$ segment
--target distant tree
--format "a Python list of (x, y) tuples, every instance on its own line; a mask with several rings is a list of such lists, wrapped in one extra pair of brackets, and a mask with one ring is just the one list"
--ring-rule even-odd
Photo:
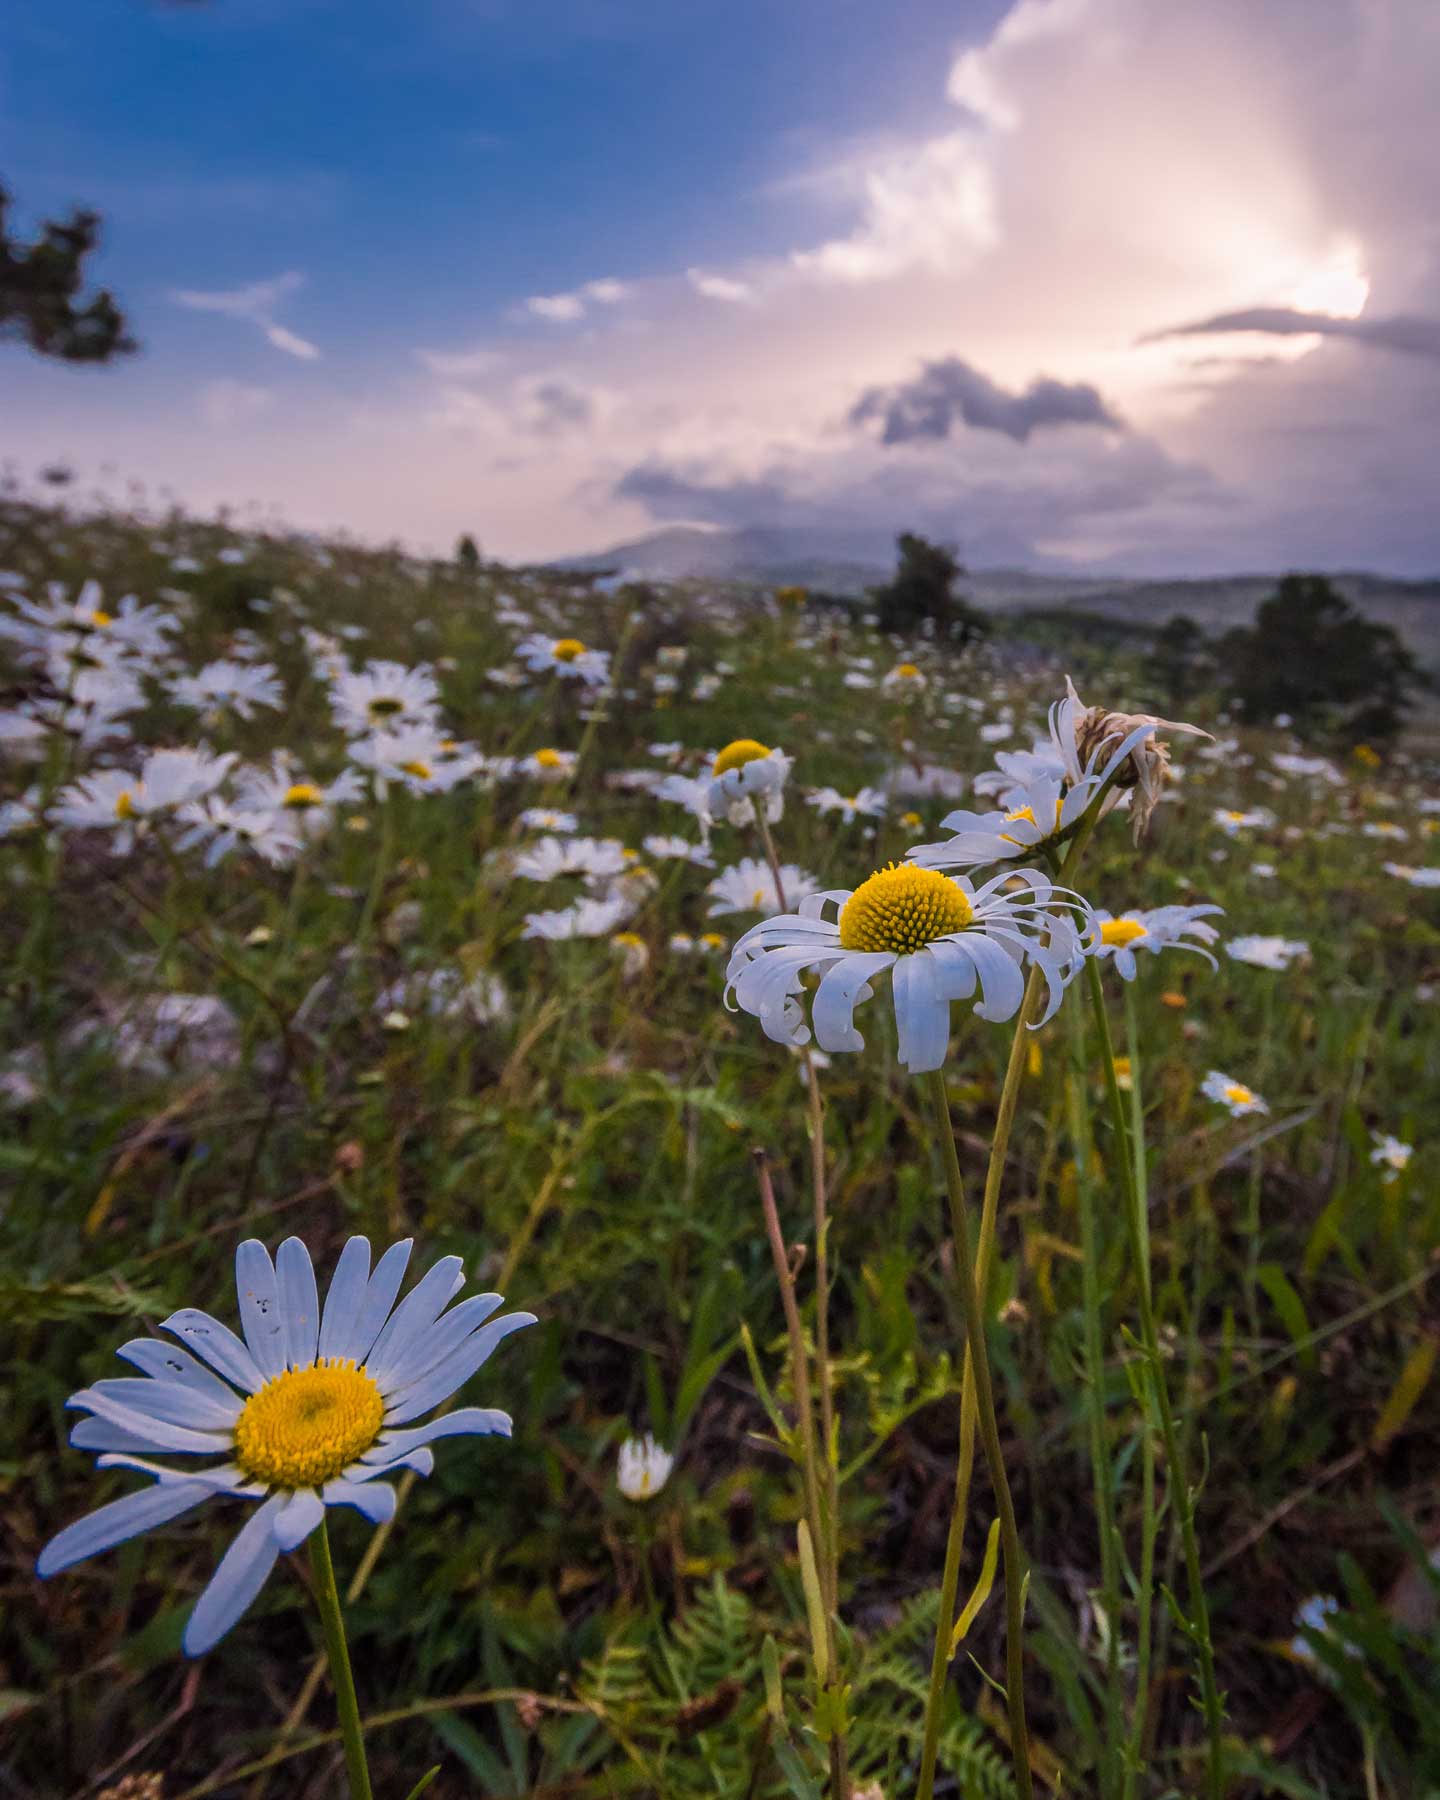
[(897, 539), (899, 562), (893, 581), (872, 591), (878, 629), (888, 634), (907, 636), (926, 634), (963, 648), (989, 631), (987, 618), (956, 592), (956, 585), (965, 573), (953, 548), (936, 544), (914, 533), (903, 533)]
[(99, 243), (100, 219), (92, 210), (76, 210), (66, 222), (46, 221), (36, 242), (26, 245), (12, 235), (7, 221), (12, 197), (0, 184), (0, 340), (20, 341), (39, 354), (72, 362), (105, 362), (138, 349), (110, 292), (102, 290), (82, 304), (78, 297), (84, 277), (82, 265)]
[(1394, 629), (1365, 618), (1323, 576), (1297, 573), (1284, 576), (1274, 593), (1259, 606), (1253, 628), (1231, 631), (1220, 641), (1219, 656), (1227, 685), (1245, 718), (1261, 723), (1286, 714), (1300, 733), (1330, 733), (1349, 743), (1386, 741), (1400, 731), (1416, 690), (1429, 684)]
[(456, 562), (462, 570), (473, 573), (479, 569), (481, 560), (479, 549), (474, 538), (468, 533), (464, 533), (457, 542), (455, 557)]
[(1171, 708), (1179, 707), (1201, 690), (1213, 685), (1216, 671), (1214, 655), (1203, 630), (1193, 618), (1181, 613), (1172, 618), (1157, 632), (1145, 666), (1148, 683), (1161, 692)]

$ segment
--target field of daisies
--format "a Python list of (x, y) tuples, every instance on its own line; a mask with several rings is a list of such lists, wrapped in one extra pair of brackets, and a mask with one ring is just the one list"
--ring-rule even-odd
[(1440, 769), (1401, 750), (1339, 754), (1230, 722), (1221, 693), (1169, 707), (1131, 663), (1078, 641), (1062, 658), (1011, 627), (978, 649), (895, 641), (796, 590), (708, 592), (378, 551), (156, 516), (74, 518), (8, 497), (0, 505), (0, 852), (3, 862), (0, 1796), (272, 1796), (931, 1800), (931, 1796), (1417, 1795), (1440, 1791), (1435, 1095), (1440, 1092)]

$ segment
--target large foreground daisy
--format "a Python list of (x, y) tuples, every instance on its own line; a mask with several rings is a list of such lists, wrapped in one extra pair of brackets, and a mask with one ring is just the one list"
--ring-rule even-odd
[[(297, 1549), (334, 1505), (351, 1505), (377, 1524), (394, 1515), (397, 1493), (384, 1479), (406, 1467), (427, 1476), (434, 1465), (430, 1442), (455, 1434), (510, 1434), (512, 1420), (502, 1411), (468, 1407), (413, 1425), (470, 1379), (507, 1335), (536, 1321), (527, 1311), (490, 1318), (503, 1301), (496, 1293), (473, 1296), (444, 1312), (465, 1281), (459, 1257), (442, 1257), (396, 1306), (412, 1242), (394, 1244), (371, 1269), (370, 1243), (357, 1235), (343, 1246), (322, 1311), (309, 1252), (297, 1237), (282, 1242), (274, 1264), (262, 1243), (247, 1239), (236, 1251), (236, 1280), (243, 1339), (204, 1311), (183, 1308), (163, 1323), (183, 1348), (156, 1337), (131, 1340), (117, 1353), (141, 1371), (140, 1378), (104, 1380), (71, 1396), (67, 1405), (88, 1414), (70, 1434), (73, 1446), (103, 1452), (97, 1466), (134, 1468), (153, 1478), (151, 1485), (102, 1507), (61, 1531), (41, 1552), (36, 1571), (45, 1578), (218, 1498), (259, 1502), (230, 1546), (191, 1614), (183, 1640), (188, 1655), (204, 1654), (237, 1622), (257, 1595), (281, 1551)], [(155, 1455), (219, 1459), (179, 1469), (148, 1460)]]
[(938, 1069), (944, 1061), (950, 1030), (950, 1004), (981, 991), (974, 1014), (992, 1022), (1010, 1019), (1021, 1005), (1027, 961), (1039, 965), (1050, 989), (1044, 1018), (1050, 1017), (1093, 942), (1089, 908), (1079, 896), (1058, 887), (1037, 871), (1002, 872), (980, 887), (926, 868), (889, 865), (853, 890), (830, 890), (802, 899), (799, 910), (756, 925), (736, 943), (727, 970), (727, 1000), (758, 1017), (772, 1040), (799, 1046), (811, 1038), (799, 1000), (808, 970), (822, 974), (811, 1004), (815, 1040), (827, 1052), (861, 1050), (864, 1043), (853, 1022), (855, 1005), (872, 996), (874, 979), (889, 970), (901, 1063), (914, 1073)]

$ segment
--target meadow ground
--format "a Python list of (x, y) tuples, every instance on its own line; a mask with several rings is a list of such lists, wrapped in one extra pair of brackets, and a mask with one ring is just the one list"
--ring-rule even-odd
[[(168, 518), (72, 518), (8, 500), (0, 516), (3, 685), (3, 1335), (0, 1794), (317, 1795), (344, 1791), (335, 1713), (304, 1554), (285, 1557), (217, 1648), (186, 1660), (185, 1620), (250, 1507), (222, 1498), (39, 1583), (34, 1559), (61, 1526), (150, 1480), (85, 1454), (140, 1445), (132, 1421), (68, 1446), (67, 1395), (125, 1373), (114, 1351), (189, 1306), (236, 1325), (236, 1244), (302, 1236), (324, 1284), (347, 1236), (417, 1240), (416, 1272), (444, 1254), (538, 1320), (467, 1381), (460, 1402), (508, 1411), (514, 1433), (437, 1442), (431, 1478), (402, 1473), (392, 1529), (347, 1506), (330, 1519), (376, 1793), (400, 1797), (436, 1762), (431, 1795), (821, 1795), (832, 1763), (824, 1735), (844, 1715), (853, 1794), (914, 1795), (955, 1478), (965, 1322), (932, 1089), (899, 1062), (888, 972), (855, 1013), (865, 1046), (816, 1058), (828, 1220), (829, 1316), (817, 1309), (811, 1113), (805, 1059), (722, 1002), (730, 947), (776, 907), (762, 832), (703, 812), (717, 751), (751, 739), (793, 758), (772, 835), (791, 889), (850, 889), (940, 829), (996, 758), (1041, 740), (1068, 667), (1013, 632), (961, 657), (798, 604), (450, 564)], [(1157, 1796), (1210, 1782), (1175, 1457), (1190, 1479), (1230, 1794), (1424, 1794), (1440, 1790), (1440, 1642), (1428, 1559), (1436, 1518), (1435, 1097), (1440, 1090), (1440, 892), (1440, 778), (1402, 754), (1326, 762), (1281, 732), (1236, 732), (1213, 696), (1186, 713), (1214, 738), (1172, 737), (1173, 775), (1138, 848), (1123, 810), (1101, 820), (1071, 872), (1086, 901), (1109, 912), (1216, 904), (1214, 959), (1114, 930), (1017, 1055), (1019, 1086), (985, 1306), (999, 1432), (1029, 1572), (1024, 1649), (1032, 1764), (1040, 1791)], [(941, 1714), (938, 1794), (1012, 1794), (1001, 1580), (958, 1648)], [(942, 1074), (974, 1228), (1017, 1026), (956, 1001)], [(1078, 648), (1067, 664), (1087, 702), (1164, 711), (1130, 664)], [(801, 1477), (796, 1372), (805, 1414), (831, 1403), (839, 1529)], [(805, 1346), (795, 1362), (751, 1153), (768, 1150)], [(957, 1592), (976, 1587), (997, 1502), (978, 1455)], [(633, 1500), (616, 1483), (621, 1442), (651, 1432), (676, 1458)], [(1166, 1438), (1141, 1316), (1148, 1290), (1173, 1430)], [(1093, 1007), (1092, 969), (1122, 1058), (1113, 1092)], [(814, 1518), (822, 1541), (808, 1594), (796, 1526)], [(148, 761), (161, 747), (233, 756)], [(1138, 1189), (1149, 1261), (1133, 1254)]]

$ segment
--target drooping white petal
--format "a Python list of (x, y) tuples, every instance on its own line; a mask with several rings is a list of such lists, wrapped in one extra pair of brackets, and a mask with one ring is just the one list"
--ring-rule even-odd
[(199, 1358), (247, 1393), (257, 1392), (265, 1383), (265, 1377), (247, 1347), (230, 1329), (201, 1309), (185, 1308), (178, 1311), (162, 1322), (162, 1329), (171, 1331)]
[(891, 952), (849, 952), (833, 963), (824, 975), (812, 1000), (811, 1013), (817, 1044), (828, 1053), (863, 1050), (864, 1040), (854, 1024), (853, 1013), (858, 1001), (868, 996), (870, 978), (898, 961)]
[(186, 1351), (157, 1337), (130, 1340), (119, 1348), (117, 1354), (145, 1373), (159, 1379), (178, 1383), (222, 1402), (233, 1397), (235, 1390)]
[(386, 1415), (386, 1425), (400, 1425), (418, 1416), (454, 1392), (480, 1368), (503, 1339), (515, 1331), (536, 1322), (536, 1316), (525, 1311), (506, 1315), (481, 1328), (418, 1382), (391, 1396)]
[(280, 1552), (273, 1533), (276, 1516), (286, 1503), (287, 1495), (272, 1496), (251, 1515), (231, 1544), (193, 1610), (184, 1633), (183, 1646), (187, 1656), (200, 1656), (213, 1647), (242, 1615), (260, 1591)]
[(235, 1278), (240, 1319), (246, 1343), (256, 1364), (267, 1381), (282, 1373), (286, 1366), (284, 1328), (276, 1272), (268, 1250), (259, 1240), (247, 1239), (236, 1248)]
[(275, 1517), (274, 1526), (275, 1541), (282, 1551), (291, 1551), (306, 1539), (324, 1517), (324, 1503), (315, 1489), (300, 1489), (292, 1492)]
[(1007, 1020), (1014, 1016), (1022, 1001), (1025, 981), (1019, 965), (1000, 944), (989, 939), (984, 932), (963, 933), (963, 947), (973, 961), (980, 979), (982, 998), (973, 1009), (976, 1017), (995, 1022)]
[(320, 1309), (314, 1267), (307, 1248), (299, 1237), (291, 1236), (280, 1244), (276, 1266), (286, 1357), (289, 1368), (303, 1367), (313, 1363), (316, 1357), (320, 1322)]
[(181, 1516), (210, 1496), (212, 1489), (201, 1481), (170, 1485), (156, 1484), (127, 1495), (96, 1510), (62, 1530), (43, 1549), (36, 1563), (37, 1574), (44, 1579), (115, 1545)]
[(227, 1390), (227, 1399), (221, 1400), (174, 1382), (148, 1378), (112, 1378), (98, 1381), (90, 1391), (151, 1418), (200, 1430), (230, 1431), (243, 1405), (238, 1396)]
[(933, 976), (934, 965), (927, 950), (896, 958), (891, 974), (893, 1004), (897, 1031), (897, 1049), (900, 1063), (912, 1073), (925, 1073), (941, 1068), (949, 1040), (950, 1003), (937, 993)]
[(410, 1468), (423, 1477), (427, 1477), (433, 1472), (434, 1456), (430, 1448), (420, 1447), (391, 1460), (367, 1465), (363, 1460), (349, 1466), (342, 1474), (344, 1478), (354, 1482), (365, 1482), (389, 1475), (403, 1468)]
[(374, 1524), (384, 1523), (394, 1516), (397, 1504), (396, 1490), (381, 1480), (357, 1482), (342, 1476), (328, 1482), (323, 1491), (324, 1506), (347, 1505), (354, 1507)]
[(356, 1234), (347, 1240), (337, 1261), (326, 1296), (318, 1343), (318, 1356), (323, 1359), (335, 1359), (354, 1355), (348, 1344), (363, 1307), (370, 1270), (371, 1252), (368, 1239)]
[(338, 1356), (363, 1364), (374, 1345), (377, 1337), (389, 1318), (404, 1277), (413, 1245), (413, 1239), (404, 1239), (389, 1247), (381, 1257), (369, 1279), (361, 1306), (343, 1346), (333, 1353)]
[(461, 1408), (408, 1430), (383, 1430), (377, 1443), (362, 1454), (361, 1462), (388, 1464), (406, 1456), (420, 1446), (448, 1437), (459, 1435), (511, 1435), (512, 1421), (509, 1414), (495, 1409)]
[(412, 1343), (429, 1328), (463, 1283), (463, 1264), (458, 1256), (449, 1256), (440, 1259), (422, 1278), (395, 1310), (379, 1334), (367, 1359), (368, 1372), (378, 1385), (402, 1361)]

